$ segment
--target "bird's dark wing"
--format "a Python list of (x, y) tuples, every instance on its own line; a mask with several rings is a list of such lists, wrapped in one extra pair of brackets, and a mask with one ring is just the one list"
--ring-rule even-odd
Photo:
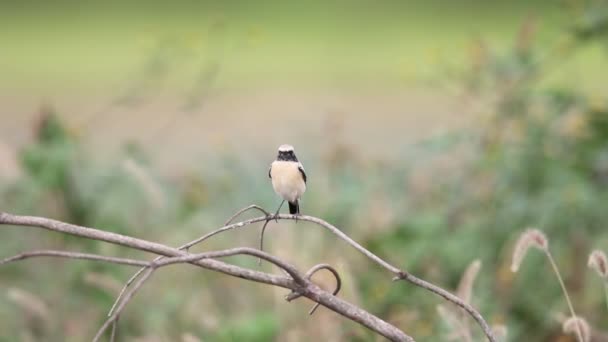
[(272, 165), (269, 167), (268, 174), (268, 176), (271, 180), (272, 178), (271, 173)]
[(307, 182), (307, 178), (306, 174), (302, 165), (300, 164), (298, 167), (298, 169), (302, 176), (305, 183)]

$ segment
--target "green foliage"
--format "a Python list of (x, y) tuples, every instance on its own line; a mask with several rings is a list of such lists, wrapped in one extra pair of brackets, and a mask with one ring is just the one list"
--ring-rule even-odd
[(37, 133), (36, 131), (38, 143), (28, 147), (23, 151), (22, 158), (24, 169), (29, 175), (43, 187), (53, 190), (65, 187), (67, 183), (69, 168), (74, 146), (61, 125), (58, 118), (54, 113), (50, 113), (45, 117), (41, 119), (40, 126)]
[(275, 314), (262, 312), (250, 317), (240, 320), (230, 321), (211, 339), (217, 341), (248, 341), (261, 342), (275, 340), (279, 327)]

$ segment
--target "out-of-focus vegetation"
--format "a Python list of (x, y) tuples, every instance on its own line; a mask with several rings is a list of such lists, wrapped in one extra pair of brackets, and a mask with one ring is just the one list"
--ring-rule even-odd
[[(538, 38), (547, 42), (555, 34), (559, 24), (569, 22), (582, 1), (570, 1), (559, 4), (544, 0), (525, 1), (520, 0), (498, 3), (469, 0), (457, 2), (384, 0), (381, 5), (370, 1), (310, 1), (305, 4), (272, 0), (259, 2), (255, 5), (243, 0), (225, 2), (203, 1), (181, 1), (169, 3), (163, 1), (129, 2), (110, 0), (103, 3), (74, 6), (70, 0), (61, 0), (51, 3), (21, 2), (3, 3), (0, 13), (0, 38), (5, 52), (0, 62), (1, 86), (55, 94), (63, 89), (78, 90), (84, 88), (97, 90), (104, 85), (114, 87), (123, 83), (123, 76), (138, 77), (132, 70), (150, 56), (156, 56), (157, 77), (163, 76), (164, 84), (182, 90), (198, 71), (200, 61), (217, 61), (222, 72), (217, 81), (223, 86), (240, 87), (275, 84), (284, 85), (302, 84), (327, 87), (338, 85), (362, 86), (416, 84), (433, 72), (437, 62), (462, 65), (467, 57), (459, 52), (473, 36), (485, 37), (503, 48), (509, 44), (514, 26), (530, 14), (540, 17), (544, 24)], [(581, 86), (596, 89), (602, 85), (603, 77), (592, 71), (602, 65), (601, 52), (590, 48), (562, 64), (563, 69), (556, 72), (559, 81), (567, 81), (570, 73), (582, 73), (586, 80)]]
[[(590, 46), (608, 47), (608, 6), (600, 1), (576, 2), (560, 8), (571, 16), (569, 23), (555, 28), (552, 35), (538, 37), (535, 17), (519, 21), (520, 29), (509, 48), (495, 46), (483, 33), (455, 58), (458, 62), (435, 66), (433, 87), (456, 90), (467, 109), (480, 118), (475, 128), (448, 132), (396, 151), (392, 160), (366, 160), (356, 146), (339, 138), (340, 119), (326, 127), (327, 142), (322, 151), (310, 151), (298, 145), (310, 179), (302, 210), (333, 223), (378, 255), (430, 281), (455, 289), (466, 266), (477, 257), (483, 262), (472, 300), (491, 323), (506, 324), (510, 341), (555, 341), (562, 333), (553, 315), (567, 311), (557, 283), (541, 258), (530, 257), (516, 276), (509, 272), (511, 246), (518, 233), (528, 225), (545, 230), (578, 312), (598, 330), (608, 330), (602, 289), (585, 266), (591, 248), (607, 249), (608, 243), (608, 98), (586, 84), (553, 82), (553, 78)], [(163, 175), (155, 170), (151, 151), (139, 142), (126, 145), (112, 163), (101, 163), (51, 105), (41, 108), (38, 122), (32, 125), (33, 140), (14, 155), (18, 171), (0, 184), (0, 208), (5, 211), (44, 216), (178, 245), (220, 226), (234, 211), (253, 202), (272, 210), (278, 203), (265, 176), (269, 161), (248, 157), (245, 145), (238, 152), (220, 151), (194, 168)], [(206, 341), (331, 340), (374, 340), (368, 331), (323, 309), (307, 319), (307, 302), (284, 303), (281, 290), (251, 284), (182, 265), (156, 274), (121, 317), (119, 334), (126, 339), (144, 337), (149, 341), (199, 338)], [(122, 284), (134, 270), (87, 262), (36, 259), (0, 268), (0, 340), (79, 341), (89, 339), (103, 320)], [(410, 285), (392, 283), (389, 276), (346, 246), (336, 245), (335, 239), (314, 226), (301, 222), (268, 226), (267, 243), (269, 250), (304, 269), (321, 261), (336, 265), (344, 278), (345, 288), (341, 295), (393, 323), (421, 341), (444, 340), (446, 327), (435, 309), (441, 300)], [(121, 256), (137, 256), (120, 248), (29, 229), (2, 229), (0, 243), (3, 256), (35, 248), (69, 249)], [(144, 67), (142, 80), (115, 103), (142, 102), (156, 76), (165, 74), (164, 53), (175, 51), (171, 45), (157, 49)], [(235, 231), (210, 241), (197, 250), (256, 245), (255, 231)], [(213, 79), (217, 65), (212, 58), (200, 72), (199, 86), (188, 103), (196, 104), (205, 85)], [(255, 261), (237, 257), (232, 261), (255, 267)], [(449, 23), (437, 27), (437, 35), (449, 29)], [(543, 3), (541, 7), (554, 14), (554, 6)], [(331, 277), (320, 279), (326, 286), (333, 286)], [(598, 61), (587, 67), (602, 69)], [(430, 32), (417, 32), (419, 40)]]

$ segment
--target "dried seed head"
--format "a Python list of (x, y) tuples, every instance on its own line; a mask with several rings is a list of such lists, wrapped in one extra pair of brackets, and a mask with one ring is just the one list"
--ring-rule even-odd
[(593, 250), (589, 257), (588, 263), (588, 267), (589, 267), (596, 271), (599, 276), (608, 280), (608, 259), (603, 251), (599, 250)]
[(523, 233), (521, 234), (515, 246), (513, 254), (511, 269), (512, 272), (517, 272), (528, 250), (532, 247), (539, 249), (543, 251), (547, 251), (548, 247), (548, 241), (544, 233), (537, 229), (528, 229)]
[(498, 341), (506, 341), (507, 333), (508, 331), (506, 326), (501, 324), (496, 324), (491, 327), (493, 333), (497, 340)]
[(580, 317), (571, 317), (564, 321), (562, 326), (564, 333), (572, 334), (576, 336), (579, 334), (576, 332), (580, 330), (581, 336), (583, 340), (582, 342), (589, 342), (591, 337), (591, 329), (589, 325), (586, 320)]
[(463, 274), (461, 279), (456, 293), (464, 302), (469, 303), (471, 302), (472, 292), (474, 283), (478, 273), (481, 267), (481, 262), (478, 258), (469, 265)]
[(16, 288), (9, 288), (7, 292), (8, 298), (19, 306), (27, 313), (33, 316), (41, 318), (47, 320), (50, 318), (49, 309), (46, 303), (41, 299), (32, 293)]

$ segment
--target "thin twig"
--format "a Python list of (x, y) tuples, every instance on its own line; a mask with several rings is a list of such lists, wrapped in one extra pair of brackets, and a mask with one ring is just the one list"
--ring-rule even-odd
[(57, 257), (75, 259), (91, 260), (133, 266), (145, 267), (150, 265), (151, 262), (132, 259), (111, 257), (85, 253), (84, 253), (51, 250), (39, 250), (35, 251), (25, 252), (0, 260), (0, 266), (10, 263), (36, 257)]
[(98, 255), (70, 252), (46, 250), (26, 252), (0, 261), (0, 265), (35, 257), (60, 257), (74, 259), (83, 259), (130, 265), (133, 266), (148, 266), (150, 271), (144, 275), (128, 295), (114, 313), (101, 328), (98, 334), (102, 334), (111, 323), (112, 325), (112, 342), (114, 339), (117, 322), (119, 315), (128, 302), (143, 285), (146, 280), (151, 275), (151, 271), (161, 267), (179, 263), (187, 263), (197, 261), (202, 259), (224, 257), (243, 254), (255, 256), (271, 262), (287, 272), (296, 282), (302, 286), (306, 286), (305, 278), (301, 277), (295, 267), (273, 256), (253, 248), (242, 247), (225, 250), (201, 253), (176, 257), (168, 258), (154, 262), (150, 262), (102, 256)]
[(251, 205), (246, 207), (238, 211), (227, 220), (224, 224), (224, 226), (226, 226), (231, 223), (234, 219), (243, 213), (247, 211), (252, 209), (256, 209), (260, 211), (268, 217), (272, 216), (271, 215), (271, 214), (261, 207), (254, 204)]
[[(330, 231), (349, 244), (363, 254), (378, 264), (392, 273), (397, 275), (402, 271), (391, 265), (363, 247), (334, 226), (318, 218), (306, 215), (278, 214), (275, 218), (274, 215), (271, 219), (308, 221), (316, 224)], [(260, 222), (265, 221), (269, 218), (265, 216), (263, 217), (258, 217), (225, 226), (215, 230), (190, 243), (192, 245), (199, 243), (213, 236), (226, 231), (245, 227)]]
[[(307, 280), (310, 280), (315, 273), (320, 270), (325, 269), (330, 271), (334, 276), (336, 280), (336, 287), (332, 293), (334, 296), (338, 294), (341, 288), (341, 279), (338, 273), (331, 265), (327, 264), (319, 264), (314, 266), (307, 272), (305, 276)], [(319, 305), (319, 303), (316, 303), (309, 312), (309, 315), (311, 315), (315, 312)]]
[[(240, 210), (230, 217), (226, 222), (223, 227), (217, 230), (204, 235), (183, 245), (177, 248), (180, 250), (188, 250), (193, 246), (202, 242), (211, 237), (228, 229), (221, 229), (223, 228), (230, 227), (229, 229), (233, 229), (235, 225), (234, 224), (229, 226), (228, 225), (232, 220), (240, 215), (245, 212), (252, 209), (256, 209), (262, 212), (267, 216), (271, 215), (267, 211), (260, 207), (254, 204), (253, 204)], [(108, 317), (112, 315), (116, 307), (127, 289), (142, 273), (146, 267), (139, 270), (132, 276), (131, 276), (123, 286), (110, 309), (108, 313)], [(154, 262), (163, 259), (163, 256), (159, 256), (152, 261)]]
[[(112, 305), (107, 315), (109, 317), (112, 315), (116, 307), (122, 298), (127, 289), (146, 269), (146, 267), (144, 267), (139, 270), (132, 276), (128, 280), (123, 286), (120, 291), (118, 295)], [(154, 259), (154, 261), (162, 259), (164, 257), (158, 257)]]
[(119, 317), (117, 316), (115, 320), (113, 321), (112, 325), (111, 336), (110, 341), (113, 342), (115, 341), (117, 330), (118, 321)]
[[(259, 247), (259, 249), (263, 251), (264, 249), (264, 238), (265, 230), (268, 224), (271, 220), (271, 218), (264, 223), (260, 232)], [(258, 259), (258, 266), (261, 265), (261, 259)]]
[[(336, 287), (332, 295), (337, 295), (341, 288), (341, 279), (338, 272), (330, 265), (326, 264), (319, 264), (314, 266), (305, 274), (305, 278), (309, 281), (311, 281), (311, 277), (318, 271), (322, 269), (326, 269), (330, 271), (334, 276), (336, 280)], [(303, 295), (301, 292), (293, 291), (285, 296), (285, 300), (289, 302), (301, 297)], [(316, 306), (309, 311), (309, 315), (313, 314)]]
[(125, 294), (124, 299), (117, 307), (114, 314), (107, 319), (94, 337), (93, 342), (98, 342), (99, 340), (110, 325), (117, 321), (120, 314), (134, 295), (145, 282), (152, 274), (155, 270), (155, 268), (148, 268), (146, 272), (144, 273), (130, 290), (130, 291)]

